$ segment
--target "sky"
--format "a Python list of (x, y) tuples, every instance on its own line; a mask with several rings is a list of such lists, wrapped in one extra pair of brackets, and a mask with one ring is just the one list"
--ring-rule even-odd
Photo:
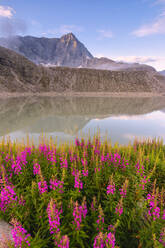
[(15, 35), (30, 35), (40, 37), (60, 37), (65, 34), (71, 32), (75, 34), (77, 38), (81, 41), (94, 56), (99, 57), (107, 57), (118, 61), (135, 62), (144, 63), (153, 66), (158, 70), (165, 70), (165, 0), (82, 0), (84, 1), (76, 0), (0, 0), (0, 36)]

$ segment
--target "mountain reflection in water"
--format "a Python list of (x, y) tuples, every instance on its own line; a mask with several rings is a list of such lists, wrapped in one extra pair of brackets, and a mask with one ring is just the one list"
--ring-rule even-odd
[(0, 136), (6, 136), (10, 135), (11, 139), (16, 139), (21, 140), (28, 133), (31, 138), (32, 136), (37, 143), (38, 137), (45, 132), (47, 137), (51, 136), (54, 138), (56, 137), (63, 142), (72, 140), (81, 133), (88, 134), (90, 129), (90, 134), (93, 134), (99, 128), (101, 137), (105, 137), (105, 132), (112, 140), (112, 142), (127, 143), (132, 140), (136, 136), (137, 138), (146, 137), (161, 137), (165, 139), (165, 98), (161, 97), (146, 98), (105, 97), (31, 97), (25, 97), (0, 99)]

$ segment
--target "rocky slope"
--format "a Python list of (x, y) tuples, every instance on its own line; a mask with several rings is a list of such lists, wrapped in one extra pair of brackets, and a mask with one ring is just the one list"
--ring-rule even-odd
[(154, 92), (152, 93), (161, 92), (165, 92), (165, 86), (164, 77), (152, 71), (117, 71), (99, 70), (80, 68), (54, 67), (48, 67), (38, 66), (30, 61), (24, 57), (6, 48), (0, 47), (0, 92)]
[(155, 71), (155, 69), (150, 66), (140, 64), (136, 63), (131, 64), (127, 63), (118, 62), (105, 58), (94, 58), (84, 45), (76, 38), (74, 34), (70, 33), (59, 38), (46, 38), (44, 37), (40, 38), (29, 36), (23, 37), (19, 36), (7, 38), (0, 38), (0, 44), (5, 47), (15, 51), (23, 55), (27, 58), (33, 62), (37, 64), (41, 64), (55, 66), (77, 67), (98, 69), (109, 70), (126, 70), (137, 71), (142, 70)]

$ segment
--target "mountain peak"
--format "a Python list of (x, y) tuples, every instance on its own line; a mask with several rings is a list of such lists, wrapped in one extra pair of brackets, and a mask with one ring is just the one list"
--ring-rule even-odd
[(68, 33), (68, 34), (62, 36), (61, 39), (68, 40), (77, 40), (76, 36), (72, 33)]

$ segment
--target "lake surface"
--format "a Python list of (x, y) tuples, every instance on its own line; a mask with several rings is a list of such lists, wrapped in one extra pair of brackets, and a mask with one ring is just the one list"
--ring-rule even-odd
[(101, 138), (103, 139), (106, 133), (113, 143), (117, 142), (121, 144), (126, 144), (133, 140), (136, 136), (138, 139), (160, 137), (165, 141), (165, 98), (161, 97), (145, 98), (105, 97), (36, 97), (24, 97), (16, 98), (0, 99), (0, 138), (1, 140), (3, 135), (6, 139), (9, 135), (12, 140), (17, 140), (21, 141), (26, 138), (28, 133), (31, 140), (33, 138), (34, 143), (38, 143), (42, 133), (45, 133), (47, 138), (51, 137), (58, 142), (72, 141), (78, 136), (90, 134), (91, 136), (99, 130)]

